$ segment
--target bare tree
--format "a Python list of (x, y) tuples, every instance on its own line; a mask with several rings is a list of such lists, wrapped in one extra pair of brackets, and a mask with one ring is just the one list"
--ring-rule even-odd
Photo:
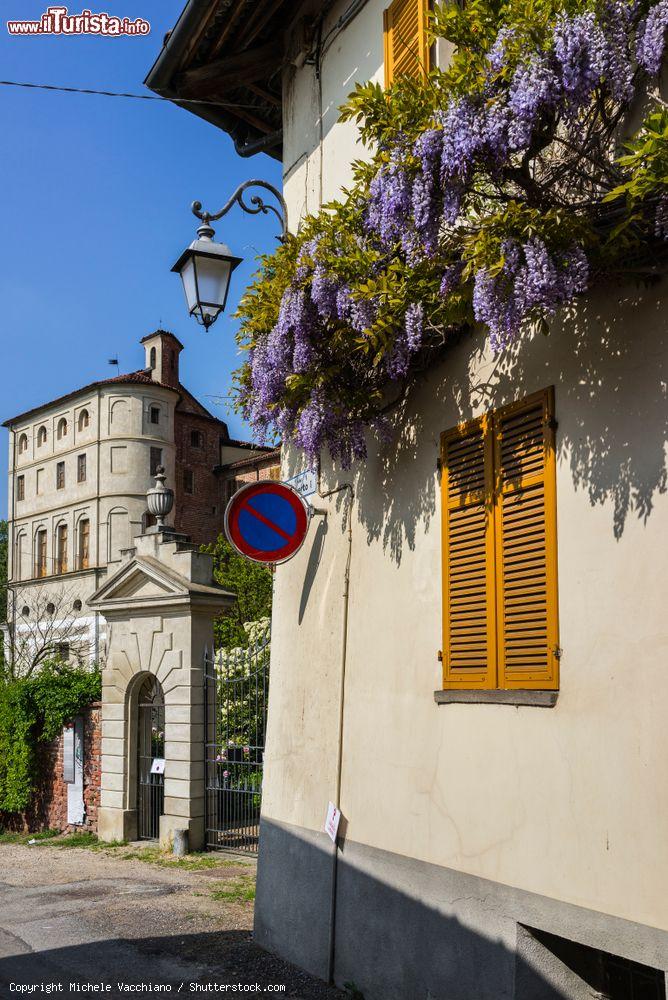
[(69, 658), (69, 652), (83, 654), (82, 646), (89, 641), (89, 632), (87, 624), (81, 621), (81, 603), (76, 601), (72, 589), (64, 585), (24, 588), (10, 588), (9, 598), (12, 614), (8, 610), (7, 641), (5, 645), (6, 668), (10, 676), (14, 678), (31, 676), (46, 660)]

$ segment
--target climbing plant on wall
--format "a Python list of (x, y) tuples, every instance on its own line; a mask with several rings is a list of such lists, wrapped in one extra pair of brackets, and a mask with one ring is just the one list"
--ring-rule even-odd
[(377, 83), (359, 84), (341, 111), (342, 120), (355, 120), (371, 157), (353, 165), (352, 187), (302, 224), (272, 255), (262, 259), (260, 272), (241, 302), (239, 342), (249, 353), (237, 379), (238, 406), (262, 437), (278, 433), (314, 457), (324, 446), (344, 464), (366, 455), (366, 428), (385, 432), (384, 411), (420, 370), (425, 370), (461, 330), (477, 322), (485, 327), (494, 351), (503, 351), (526, 322), (542, 323), (602, 277), (630, 270), (647, 274), (662, 260), (668, 229), (668, 109), (652, 91), (662, 63), (668, 19), (668, 0), (473, 0), (436, 6), (430, 29), (456, 47), (448, 69), (431, 71), (425, 81), (399, 77), (386, 93)]
[(0, 812), (20, 812), (28, 808), (37, 783), (38, 749), (40, 743), (46, 743), (58, 736), (64, 724), (72, 719), (87, 705), (101, 697), (101, 672), (66, 666), (58, 663), (45, 663), (38, 673), (30, 677), (0, 682)]

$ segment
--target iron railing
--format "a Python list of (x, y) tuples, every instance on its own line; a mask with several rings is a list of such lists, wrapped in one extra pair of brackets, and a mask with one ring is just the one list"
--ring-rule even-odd
[(164, 774), (151, 772), (154, 759), (164, 757), (165, 735), (165, 709), (162, 689), (156, 678), (148, 677), (141, 686), (138, 701), (137, 790), (137, 806), (138, 840), (156, 840), (159, 836), (159, 822), (164, 810)]
[(205, 719), (206, 845), (208, 849), (226, 849), (256, 855), (258, 847), (270, 658), (269, 621), (265, 620), (249, 631), (249, 648), (218, 652), (205, 658)]

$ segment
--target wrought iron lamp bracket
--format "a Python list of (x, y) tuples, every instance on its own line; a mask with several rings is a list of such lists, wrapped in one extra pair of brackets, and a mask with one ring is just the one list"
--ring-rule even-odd
[[(258, 179), (251, 179), (242, 183), (218, 212), (210, 213), (202, 210), (202, 202), (194, 201), (191, 206), (193, 214), (202, 221), (203, 225), (199, 231), (201, 235), (213, 235), (210, 224), (226, 215), (237, 203), (246, 214), (263, 214), (274, 213), (281, 225), (283, 238), (288, 234), (288, 215), (286, 202), (278, 189), (268, 182)], [(280, 211), (276, 206), (266, 203), (260, 195), (255, 194), (250, 196), (250, 204), (244, 200), (244, 194), (250, 187), (260, 187), (269, 191), (276, 199), (280, 206)], [(202, 230), (210, 230), (210, 233), (203, 233)]]

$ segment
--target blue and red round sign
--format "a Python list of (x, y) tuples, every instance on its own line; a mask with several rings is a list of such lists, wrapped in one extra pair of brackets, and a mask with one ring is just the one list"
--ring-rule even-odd
[(309, 508), (299, 493), (287, 484), (270, 480), (264, 480), (246, 485), (236, 492), (229, 502), (225, 514), (225, 526), (228, 539), (238, 552), (252, 561), (263, 563), (281, 563), (295, 555), (305, 540), (309, 523)]

